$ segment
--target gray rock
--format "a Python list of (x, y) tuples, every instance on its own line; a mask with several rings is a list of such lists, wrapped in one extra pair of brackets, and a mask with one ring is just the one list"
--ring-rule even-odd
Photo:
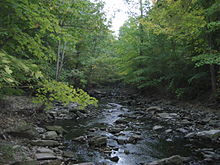
[(119, 143), (118, 144), (122, 145), (127, 143), (127, 139), (125, 138), (119, 138), (115, 140)]
[(133, 135), (128, 138), (128, 143), (131, 143), (136, 144), (137, 142), (138, 141), (144, 139), (139, 135)]
[(118, 162), (119, 161), (119, 157), (117, 156), (113, 156), (115, 157), (111, 157), (110, 160), (114, 162)]
[(88, 139), (87, 138), (86, 136), (80, 136), (72, 140), (80, 142), (84, 142)]
[(147, 107), (147, 111), (162, 111), (163, 109), (161, 107), (157, 106), (152, 106), (148, 108)]
[(35, 155), (37, 160), (46, 160), (57, 159), (57, 158), (54, 154), (50, 153), (38, 153)]
[(111, 128), (107, 131), (113, 134), (116, 134), (124, 130), (122, 129), (124, 128)]
[(125, 118), (121, 118), (123, 119), (119, 119), (114, 122), (117, 124), (125, 124), (129, 123), (128, 120), (127, 122)]
[(93, 147), (106, 147), (107, 145), (107, 137), (94, 137), (89, 140), (89, 145)]
[(74, 152), (70, 151), (64, 151), (62, 156), (68, 158), (74, 158), (75, 156)]
[(177, 128), (179, 129), (175, 129), (178, 131), (185, 134), (185, 133), (189, 133), (187, 132), (189, 131), (183, 128)]
[(206, 131), (198, 132), (196, 135), (199, 137), (203, 137), (212, 139), (216, 139), (220, 137), (220, 130), (208, 130), (210, 131)]
[(183, 158), (181, 156), (177, 155), (167, 158), (152, 162), (147, 165), (183, 165)]
[(174, 130), (171, 129), (168, 129), (164, 132), (166, 133), (170, 133)]
[(124, 150), (124, 152), (126, 155), (130, 154), (130, 151), (128, 150)]
[(157, 116), (159, 116), (161, 118), (170, 119), (174, 117), (171, 117), (169, 113), (158, 113)]
[(44, 139), (55, 140), (58, 136), (57, 132), (55, 131), (49, 131), (44, 134)]
[(91, 162), (89, 162), (85, 163), (73, 164), (74, 165), (95, 165), (95, 164)]
[(38, 165), (38, 162), (35, 160), (26, 160), (28, 161), (24, 161), (16, 162), (10, 165)]
[(155, 131), (163, 129), (163, 126), (157, 125), (153, 127), (154, 132)]
[(23, 123), (24, 124), (19, 125), (21, 124), (16, 124), (18, 125), (14, 127), (7, 130), (6, 129), (6, 133), (10, 134), (11, 136), (20, 137), (31, 139), (33, 139), (39, 137), (39, 133), (38, 132), (34, 127), (29, 124)]
[(37, 148), (37, 152), (40, 153), (54, 153), (51, 149), (42, 147), (41, 148)]
[(32, 145), (41, 146), (58, 146), (61, 144), (57, 141), (51, 140), (32, 140), (31, 143)]
[(66, 133), (68, 132), (64, 129), (62, 128), (64, 127), (53, 125), (55, 126), (46, 126), (46, 129), (49, 131), (55, 131), (60, 134)]

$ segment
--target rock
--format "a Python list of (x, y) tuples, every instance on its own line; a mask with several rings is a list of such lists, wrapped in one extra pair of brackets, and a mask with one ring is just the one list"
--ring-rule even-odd
[(119, 143), (118, 144), (122, 145), (127, 143), (127, 139), (123, 138), (119, 138), (115, 140)]
[(114, 122), (117, 124), (125, 124), (129, 123), (128, 120), (127, 122), (125, 118), (121, 118), (123, 119), (119, 119)]
[(44, 128), (40, 127), (35, 127), (35, 128), (39, 134), (42, 134), (46, 132), (46, 130)]
[(50, 140), (32, 140), (31, 143), (32, 145), (41, 146), (59, 146), (60, 145), (58, 141)]
[(37, 160), (46, 160), (57, 159), (57, 158), (54, 154), (50, 153), (38, 153), (35, 155)]
[(89, 145), (93, 147), (106, 147), (107, 145), (107, 137), (94, 137), (89, 141)]
[(185, 133), (189, 133), (187, 132), (189, 131), (183, 128), (177, 128), (179, 129), (175, 129), (178, 131), (185, 134)]
[(13, 163), (10, 165), (38, 165), (38, 162), (35, 160), (26, 160), (28, 161), (22, 161)]
[(209, 123), (209, 125), (213, 126), (218, 127), (220, 128), (220, 120), (210, 120)]
[(126, 155), (130, 154), (130, 151), (128, 150), (124, 150), (124, 152)]
[(85, 163), (73, 164), (74, 165), (95, 165), (95, 164), (91, 162), (89, 162)]
[(179, 115), (175, 113), (158, 113), (157, 116), (159, 116), (161, 118), (167, 119), (171, 119), (177, 117), (179, 117)]
[(220, 130), (208, 130), (210, 131), (205, 131), (199, 132), (195, 135), (199, 137), (209, 138), (214, 140), (220, 137)]
[(62, 156), (68, 158), (75, 158), (75, 156), (74, 152), (70, 151), (64, 151)]
[(46, 126), (46, 129), (49, 131), (55, 131), (60, 134), (66, 133), (68, 132), (64, 129), (62, 128), (64, 127), (53, 125), (55, 126)]
[(85, 142), (87, 138), (86, 136), (80, 136), (72, 140), (80, 142)]
[(119, 161), (119, 157), (117, 156), (113, 156), (115, 157), (111, 157), (110, 160), (114, 162), (118, 162)]
[(157, 125), (153, 127), (154, 132), (155, 131), (160, 130), (164, 127), (163, 126)]
[(127, 142), (130, 143), (136, 144), (137, 142), (138, 141), (144, 139), (139, 135), (133, 135), (129, 137)]
[(37, 152), (40, 153), (54, 153), (51, 149), (42, 147), (41, 148), (37, 148)]
[(166, 133), (170, 133), (174, 130), (171, 129), (168, 129), (164, 132)]
[(55, 131), (49, 131), (44, 134), (44, 139), (55, 140), (58, 136), (57, 132)]
[(220, 130), (210, 130), (208, 131), (203, 131), (196, 133), (197, 132), (190, 133), (185, 136), (187, 138), (197, 138), (195, 137), (200, 138), (206, 138), (214, 140), (218, 139), (220, 136)]
[(168, 114), (170, 113), (158, 113), (157, 116), (161, 117), (159, 118), (171, 119), (172, 117)]
[(183, 158), (178, 155), (177, 155), (167, 158), (152, 162), (147, 165), (183, 165)]
[(124, 130), (122, 129), (124, 128), (111, 128), (107, 131), (113, 134), (116, 134)]
[(147, 111), (162, 111), (163, 109), (161, 107), (157, 106), (152, 106), (148, 108), (147, 107)]
[(23, 123), (20, 125), (20, 123), (18, 123), (17, 126), (14, 127), (7, 130), (6, 129), (6, 133), (10, 134), (11, 136), (20, 137), (31, 139), (33, 139), (39, 137), (39, 133), (38, 132), (34, 127), (29, 124)]

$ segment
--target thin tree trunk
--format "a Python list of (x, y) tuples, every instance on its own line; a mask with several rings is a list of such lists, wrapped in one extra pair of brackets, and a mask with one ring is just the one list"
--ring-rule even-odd
[(212, 89), (213, 95), (215, 95), (217, 88), (216, 81), (217, 83), (216, 76), (215, 67), (212, 63), (210, 66), (211, 80)]
[(144, 31), (143, 26), (141, 22), (141, 18), (142, 19), (144, 14), (143, 11), (143, 4), (142, 0), (139, 0), (140, 6), (140, 14), (139, 27), (139, 31), (140, 35), (139, 33), (140, 37), (140, 56), (143, 56), (144, 52), (143, 53), (143, 49), (144, 37), (143, 39), (144, 35), (144, 33), (143, 35)]
[(67, 42), (64, 42), (63, 48), (61, 53), (60, 51), (61, 55), (60, 60), (61, 58), (60, 62), (58, 74), (58, 79), (59, 79), (61, 72), (61, 71), (63, 67), (65, 55), (66, 47)]
[(56, 71), (56, 78), (57, 82), (59, 77), (58, 76), (59, 71), (60, 59), (60, 52), (61, 46), (61, 42), (59, 39), (58, 47), (57, 58)]

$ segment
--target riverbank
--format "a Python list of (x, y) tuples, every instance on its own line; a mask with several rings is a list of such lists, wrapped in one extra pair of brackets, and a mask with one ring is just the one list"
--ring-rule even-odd
[[(0, 164), (54, 164), (71, 164), (90, 161), (101, 164), (125, 164), (126, 160), (132, 164), (147, 164), (158, 159), (170, 157), (169, 161), (177, 160), (177, 163), (187, 164), (191, 163), (217, 165), (220, 159), (220, 153), (219, 149), (220, 145), (220, 125), (219, 112), (188, 104), (184, 105), (180, 102), (154, 98), (156, 97), (147, 98), (128, 91), (116, 90), (95, 90), (90, 93), (101, 99), (101, 104), (98, 109), (90, 108), (85, 111), (76, 111), (77, 107), (74, 103), (66, 107), (58, 103), (53, 110), (39, 114), (33, 113), (37, 106), (31, 103), (30, 98), (22, 97), (16, 97), (9, 99), (1, 109), (1, 125)], [(142, 146), (144, 154), (140, 149)]]

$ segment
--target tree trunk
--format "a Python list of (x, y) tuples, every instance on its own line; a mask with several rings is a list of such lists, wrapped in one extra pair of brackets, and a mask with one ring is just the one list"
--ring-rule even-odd
[(216, 76), (215, 67), (213, 64), (211, 65), (210, 66), (211, 79), (212, 91), (213, 95), (217, 94), (216, 93), (217, 88), (216, 81), (217, 83)]
[(140, 14), (139, 27), (139, 31), (140, 35), (139, 33), (140, 37), (140, 56), (143, 56), (144, 53), (143, 49), (144, 37), (143, 39), (144, 35), (144, 31), (143, 26), (141, 22), (141, 18), (142, 20), (144, 15), (143, 10), (143, 4), (142, 0), (139, 0), (140, 6)]

